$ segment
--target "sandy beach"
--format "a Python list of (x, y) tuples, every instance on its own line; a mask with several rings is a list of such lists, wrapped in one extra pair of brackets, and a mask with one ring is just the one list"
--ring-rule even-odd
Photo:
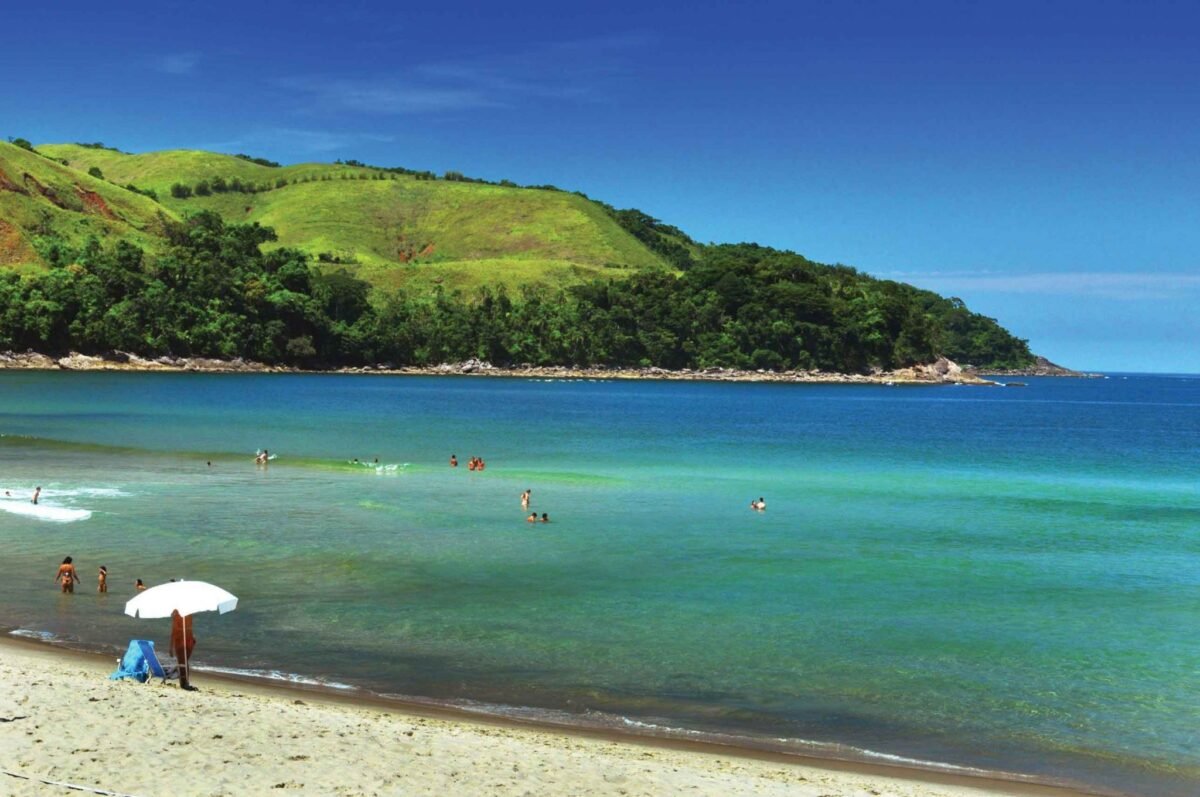
[(16, 795), (63, 794), (67, 784), (97, 793), (128, 795), (253, 795), (274, 793), (324, 795), (746, 795), (948, 797), (1031, 794), (1069, 795), (1067, 790), (831, 761), (822, 766), (773, 756), (743, 755), (714, 746), (680, 745), (506, 723), (344, 699), (310, 691), (248, 683), (201, 673), (194, 677), (200, 691), (187, 693), (170, 684), (108, 681), (114, 663), (108, 656), (80, 653), (6, 637), (0, 647), (0, 793)]

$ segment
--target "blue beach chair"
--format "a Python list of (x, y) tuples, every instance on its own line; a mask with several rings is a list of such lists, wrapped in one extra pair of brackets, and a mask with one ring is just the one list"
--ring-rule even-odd
[(153, 640), (131, 640), (128, 649), (119, 663), (117, 671), (110, 675), (111, 680), (130, 678), (144, 683), (152, 677), (160, 678), (163, 683), (169, 679), (178, 678), (178, 665), (164, 667), (155, 653)]

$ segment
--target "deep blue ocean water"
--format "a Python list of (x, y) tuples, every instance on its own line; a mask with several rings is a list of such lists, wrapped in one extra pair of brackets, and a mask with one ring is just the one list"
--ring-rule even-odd
[[(212, 580), (241, 597), (237, 612), (196, 619), (199, 664), (569, 722), (703, 735), (759, 746), (1006, 771), (1148, 795), (1195, 795), (1200, 779), (1200, 376), (1113, 375), (1107, 379), (1028, 379), (1025, 388), (826, 386), (317, 375), (235, 375), (0, 372), (0, 492), (0, 545), (7, 575), (0, 583), (0, 627), (84, 647), (116, 650), (137, 635), (165, 640), (167, 628), (121, 614), (136, 577), (151, 585), (175, 577)], [(79, 593), (62, 597), (50, 583), (64, 555), (72, 555), (85, 580)], [(528, 524), (518, 496), (526, 488), (550, 524)], [(109, 567), (111, 593), (94, 593), (99, 565)], [(41, 515), (29, 516), (28, 494), (42, 485)], [(252, 461), (263, 446), (278, 455), (265, 469)], [(488, 462), (481, 474), (464, 467), (472, 454)], [(769, 508), (753, 513), (748, 503), (761, 495)]]

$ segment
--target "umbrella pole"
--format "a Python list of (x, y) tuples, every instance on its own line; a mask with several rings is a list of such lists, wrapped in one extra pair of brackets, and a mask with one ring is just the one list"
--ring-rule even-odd
[(187, 634), (187, 623), (186, 619), (188, 615), (182, 615), (182, 631), (183, 667), (181, 674), (181, 687), (183, 686), (182, 679), (186, 673), (187, 685), (190, 686), (190, 674), (187, 661), (188, 657)]

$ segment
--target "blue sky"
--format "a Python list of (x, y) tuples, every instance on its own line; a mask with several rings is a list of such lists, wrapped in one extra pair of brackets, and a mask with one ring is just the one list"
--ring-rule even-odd
[(756, 241), (955, 295), (1029, 339), (1034, 350), (1071, 367), (1200, 373), (1200, 5), (1185, 2), (831, 2), (629, 3), (597, 3), (79, 3), (19, 4), (4, 11), (0, 134), (46, 142), (98, 140), (131, 151), (187, 147), (243, 152), (287, 162), (347, 158), (580, 190), (621, 207), (639, 207), (705, 241)]

